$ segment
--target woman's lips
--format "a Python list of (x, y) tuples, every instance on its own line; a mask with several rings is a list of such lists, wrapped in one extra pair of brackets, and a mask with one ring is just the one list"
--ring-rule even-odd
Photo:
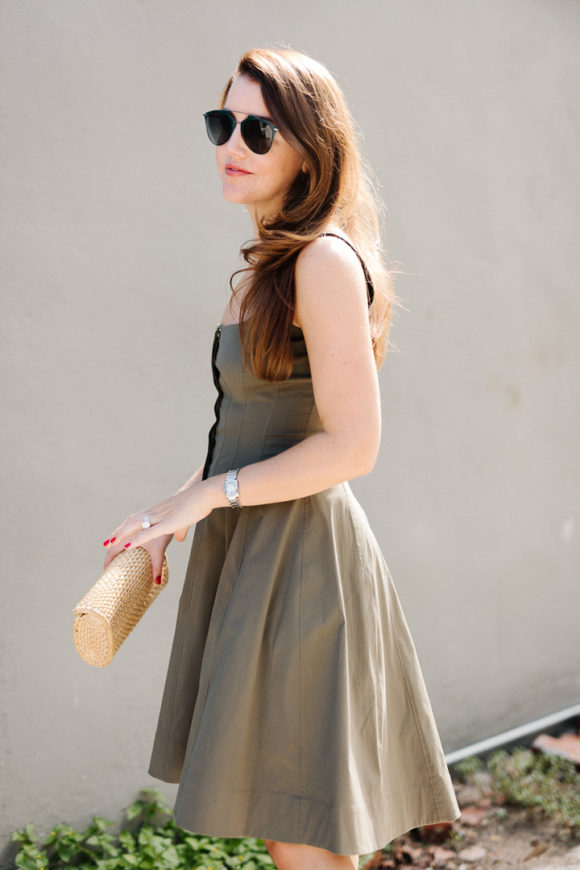
[(225, 170), (226, 174), (233, 176), (240, 176), (250, 174), (249, 172), (233, 165), (227, 164)]

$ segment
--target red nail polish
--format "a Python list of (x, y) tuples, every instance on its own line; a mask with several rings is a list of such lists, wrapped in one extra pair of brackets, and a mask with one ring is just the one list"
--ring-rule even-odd
[(158, 585), (161, 584), (161, 575), (160, 575), (155, 578), (155, 581)]
[(125, 549), (129, 547), (130, 547), (131, 543), (132, 542), (129, 542), (124, 545)]
[(105, 546), (109, 543), (109, 539), (107, 539), (103, 542), (103, 546)]
[(111, 538), (110, 541), (112, 543), (116, 540), (116, 536), (115, 536)]

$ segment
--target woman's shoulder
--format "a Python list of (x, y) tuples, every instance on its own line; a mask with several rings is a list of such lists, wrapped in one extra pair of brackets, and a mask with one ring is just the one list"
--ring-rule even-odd
[(312, 262), (323, 264), (331, 263), (337, 259), (346, 261), (353, 256), (357, 257), (355, 245), (345, 232), (337, 228), (332, 228), (322, 233), (303, 247), (298, 256), (297, 263)]
[[(295, 277), (297, 285), (304, 280), (320, 279), (326, 276), (330, 279), (336, 278), (340, 274), (343, 279), (347, 280), (351, 279), (360, 285), (361, 277), (367, 277), (363, 261), (355, 246), (345, 233), (341, 231), (333, 232), (328, 231), (311, 241), (300, 251), (296, 261)], [(360, 270), (362, 264), (364, 272)]]
[(346, 235), (340, 231), (340, 237), (333, 235), (321, 235), (306, 245), (300, 252), (296, 260), (295, 279), (295, 297), (296, 319), (300, 325), (302, 316), (306, 309), (323, 308), (330, 310), (338, 305), (355, 302), (358, 296), (363, 301), (366, 308), (367, 284), (358, 253)]
[(322, 233), (303, 248), (299, 253), (296, 264), (299, 273), (310, 269), (321, 270), (336, 268), (349, 270), (353, 275), (362, 269), (368, 290), (369, 304), (373, 301), (374, 293), (372, 278), (363, 257), (347, 233), (339, 229), (332, 228)]

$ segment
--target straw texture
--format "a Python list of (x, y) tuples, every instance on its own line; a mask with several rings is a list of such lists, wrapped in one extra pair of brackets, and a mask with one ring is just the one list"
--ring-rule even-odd
[(121, 552), (111, 562), (101, 576), (73, 609), (75, 616), (73, 631), (76, 649), (85, 662), (96, 667), (103, 667), (110, 663), (117, 651), (162, 589), (168, 584), (169, 568), (166, 555), (164, 555), (161, 584), (155, 584), (152, 577), (152, 565), (149, 553), (142, 546), (135, 549)]

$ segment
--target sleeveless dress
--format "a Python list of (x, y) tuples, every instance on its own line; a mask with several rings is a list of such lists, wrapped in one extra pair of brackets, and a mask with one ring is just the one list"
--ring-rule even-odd
[[(185, 579), (179, 601), (173, 641), (148, 773), (159, 780), (178, 784), (173, 816), (178, 826), (198, 834), (223, 837), (252, 837), (312, 845), (340, 854), (368, 854), (413, 828), (458, 818), (460, 814), (418, 658), (390, 572), (361, 505), (346, 481), (304, 498), (237, 509), (218, 507), (196, 524)], [(292, 326), (293, 370), (287, 382), (261, 380), (244, 367), (237, 323), (216, 328), (211, 359), (216, 388), (215, 421), (209, 434), (203, 478), (271, 457), (323, 428), (315, 404), (305, 341), (300, 327)], [(370, 276), (361, 259), (372, 298)]]

